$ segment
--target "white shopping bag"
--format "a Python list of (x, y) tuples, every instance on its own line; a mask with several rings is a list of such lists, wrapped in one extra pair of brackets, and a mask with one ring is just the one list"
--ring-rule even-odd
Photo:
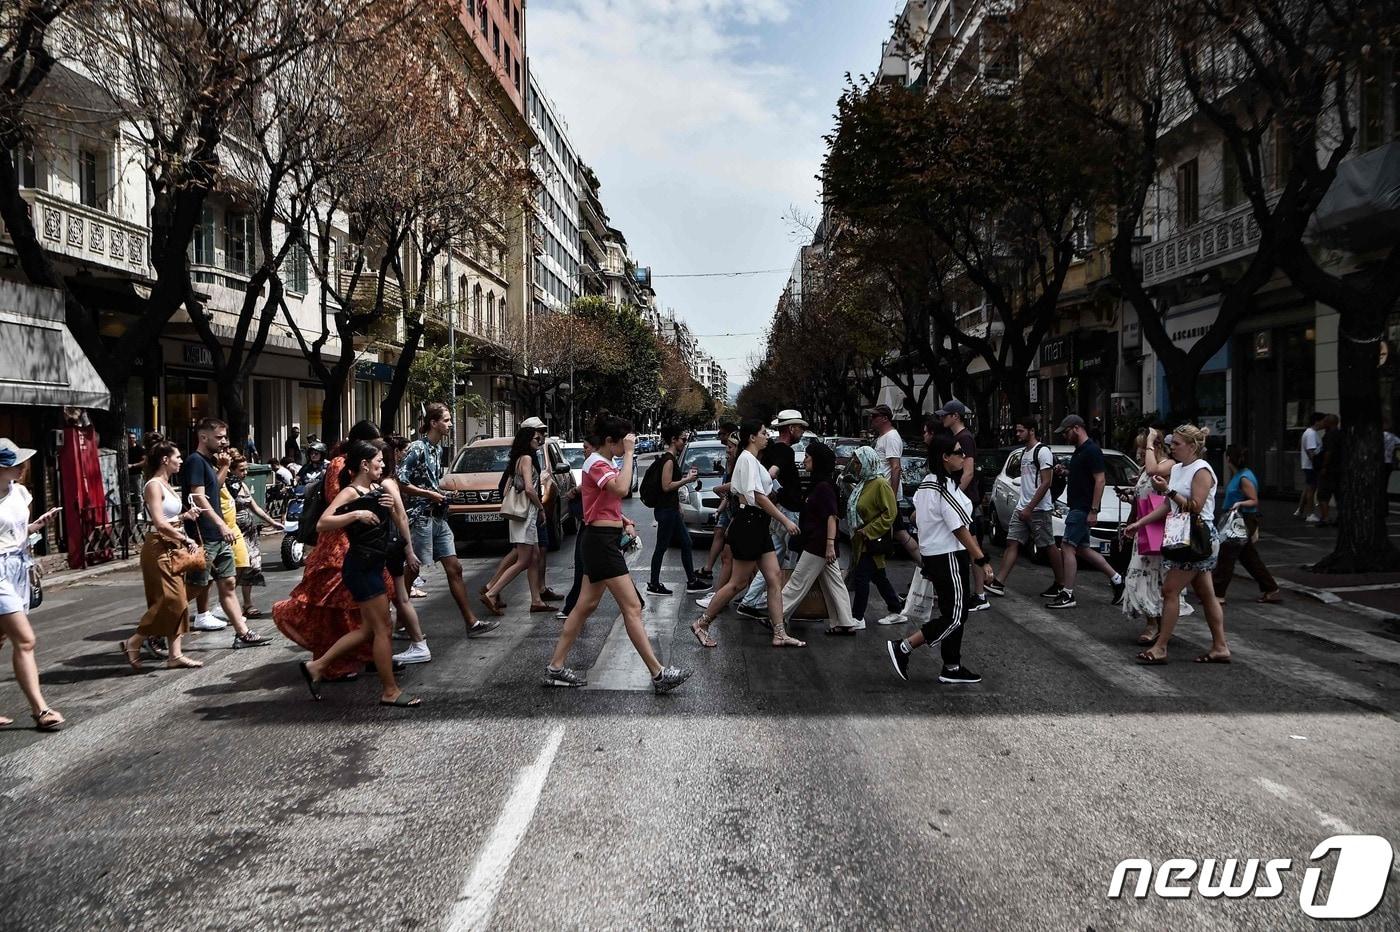
[(916, 571), (910, 585), (903, 614), (916, 626), (921, 626), (932, 618), (937, 608), (937, 600), (935, 588), (930, 581), (923, 576), (922, 572)]

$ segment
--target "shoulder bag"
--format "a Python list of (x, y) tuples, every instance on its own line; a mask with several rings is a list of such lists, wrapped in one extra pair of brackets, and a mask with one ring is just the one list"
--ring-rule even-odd
[(180, 575), (197, 570), (202, 570), (207, 566), (206, 553), (202, 543), (202, 536), (199, 530), (197, 518), (194, 523), (197, 544), (194, 549), (172, 543), (170, 562), (171, 574)]
[(500, 512), (507, 520), (524, 521), (528, 515), (531, 502), (524, 492), (521, 478), (517, 471), (512, 477), (511, 481), (507, 482), (503, 494)]

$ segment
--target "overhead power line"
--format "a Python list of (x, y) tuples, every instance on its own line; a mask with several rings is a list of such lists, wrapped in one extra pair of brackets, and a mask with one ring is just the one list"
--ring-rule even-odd
[(652, 279), (699, 278), (724, 277), (735, 277), (783, 273), (789, 272), (790, 268), (778, 268), (778, 269), (698, 273), (653, 274)]

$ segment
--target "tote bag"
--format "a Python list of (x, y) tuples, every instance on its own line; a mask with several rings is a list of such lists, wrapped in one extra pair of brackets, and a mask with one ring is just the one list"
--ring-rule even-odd
[[(1137, 544), (1139, 555), (1161, 555), (1165, 523), (1165, 519), (1153, 523), (1141, 526), (1138, 531)], [(1135, 502), (1134, 519), (1141, 519), (1160, 507), (1165, 501), (1164, 496), (1150, 494)]]
[(1167, 516), (1161, 552), (1164, 558), (1180, 563), (1193, 563), (1205, 560), (1211, 556), (1213, 548), (1209, 530), (1199, 515), (1187, 512), (1176, 512)]

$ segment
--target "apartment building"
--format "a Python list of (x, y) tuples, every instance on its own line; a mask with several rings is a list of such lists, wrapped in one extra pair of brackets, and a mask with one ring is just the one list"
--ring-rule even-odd
[(528, 112), (530, 123), (541, 143), (531, 154), (531, 168), (538, 184), (533, 222), (533, 240), (536, 248), (533, 271), (533, 313), (545, 313), (566, 309), (582, 292), (581, 163), (568, 135), (567, 126), (532, 72), (529, 78)]

